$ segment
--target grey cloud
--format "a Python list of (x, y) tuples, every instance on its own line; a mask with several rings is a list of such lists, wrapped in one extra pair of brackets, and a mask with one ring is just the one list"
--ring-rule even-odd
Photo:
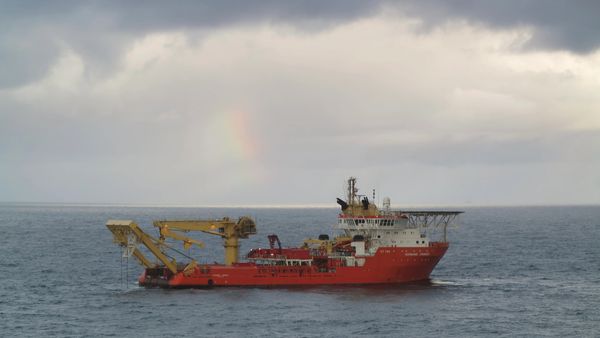
[[(116, 93), (95, 93), (93, 85), (104, 79), (93, 79), (63, 96), (51, 89), (30, 100), (0, 89), (0, 177), (7, 183), (0, 200), (186, 202), (237, 203), (281, 201), (299, 203), (329, 201), (341, 177), (353, 174), (365, 177), (385, 174), (412, 193), (406, 202), (431, 202), (431, 196), (424, 188), (436, 175), (447, 193), (447, 202), (461, 198), (497, 202), (510, 197), (509, 192), (487, 196), (486, 189), (491, 179), (500, 190), (517, 175), (531, 192), (543, 185), (556, 186), (555, 201), (597, 201), (598, 159), (600, 136), (597, 132), (569, 131), (539, 122), (559, 118), (550, 115), (519, 122), (511, 113), (495, 120), (498, 109), (488, 109), (490, 96), (476, 97), (453, 111), (481, 111), (481, 115), (464, 115), (465, 123), (452, 123), (446, 128), (435, 129), (436, 124), (455, 120), (448, 98), (456, 87), (503, 93), (508, 87), (507, 101), (541, 101), (539, 111), (592, 109), (597, 106), (592, 87), (584, 84), (580, 90), (559, 79), (523, 74), (497, 75), (494, 69), (471, 63), (462, 65), (457, 56), (436, 69), (426, 62), (428, 53), (404, 54), (418, 43), (409, 41), (394, 53), (396, 62), (372, 61), (384, 67), (368, 78), (369, 63), (349, 63), (342, 71), (366, 67), (355, 75), (328, 71), (332, 59), (320, 59), (316, 66), (292, 53), (282, 53), (282, 60), (290, 59), (290, 65), (271, 60), (261, 46), (250, 52), (256, 59), (240, 57), (238, 68), (211, 64), (201, 71), (178, 65), (177, 57), (148, 77), (133, 73), (131, 81), (115, 87)], [(569, 36), (586, 29), (595, 32), (594, 3), (574, 2), (411, 2), (211, 2), (92, 2), (58, 1), (54, 2), (0, 2), (0, 88), (18, 86), (43, 76), (66, 47), (72, 49), (84, 60), (87, 72), (111, 72), (115, 62), (134, 40), (153, 32), (187, 29), (206, 32), (215, 27), (269, 23), (286, 24), (307, 34), (376, 13), (386, 6), (397, 7), (399, 14), (422, 18), (426, 28), (463, 18), (492, 28), (531, 24), (537, 30), (530, 46), (590, 51), (598, 44), (594, 35)], [(256, 166), (263, 167), (269, 183), (236, 184), (234, 179), (252, 174), (254, 161), (212, 156), (203, 138), (206, 132), (220, 144), (218, 131), (210, 135), (211, 117), (231, 108), (229, 102), (247, 107), (254, 125), (248, 132), (262, 143)], [(351, 34), (340, 43), (345, 45), (337, 58), (352, 54), (357, 38)], [(412, 132), (436, 138), (377, 138), (379, 132), (393, 135)], [(308, 43), (301, 55), (313, 53), (318, 57), (334, 51)], [(313, 196), (314, 176), (334, 185), (319, 190), (323, 196)], [(385, 44), (369, 53), (379, 57), (394, 51)], [(296, 177), (300, 192), (289, 195), (290, 177)], [(444, 61), (452, 51), (441, 48), (435, 52)], [(457, 142), (443, 133), (470, 136)], [(241, 50), (224, 48), (212, 54), (237, 53)], [(531, 201), (537, 196), (524, 194), (514, 201)], [(161, 114), (173, 111), (176, 118), (160, 120)], [(505, 140), (493, 137), (507, 131)], [(464, 190), (460, 182), (474, 186)], [(335, 49), (337, 41), (327, 40)]]
[(49, 2), (27, 1), (5, 1), (0, 4), (0, 61), (4, 70), (0, 80), (0, 88), (22, 85), (42, 77), (64, 47), (72, 48), (100, 69), (105, 68), (111, 64), (131, 39), (157, 31), (188, 29), (211, 29), (231, 25), (240, 25), (258, 22), (283, 22), (302, 26), (306, 29), (323, 29), (344, 21), (367, 15), (379, 8), (379, 2), (347, 1), (314, 1), (292, 2), (268, 1), (217, 1), (213, 2), (183, 1), (168, 3), (161, 1), (57, 1)]
[[(596, 155), (600, 150), (600, 133), (596, 131), (582, 132), (553, 132), (545, 135), (531, 135), (518, 139), (500, 141), (482, 137), (473, 137), (458, 141), (452, 139), (451, 135), (441, 135), (437, 138), (428, 142), (375, 145), (368, 142), (368, 137), (358, 138), (354, 141), (341, 143), (332, 138), (320, 137), (304, 139), (292, 138), (284, 144), (290, 155), (283, 162), (291, 168), (301, 168), (308, 169), (315, 163), (333, 168), (343, 163), (351, 166), (360, 163), (372, 167), (380, 167), (393, 166), (399, 163), (410, 163), (418, 165), (429, 165), (433, 167), (488, 166), (543, 164), (562, 162), (583, 163), (600, 163)], [(351, 152), (353, 160), (349, 160), (347, 154)], [(279, 154), (278, 161), (283, 160)]]
[(289, 24), (306, 31), (326, 29), (337, 24), (376, 14), (384, 7), (395, 8), (404, 15), (420, 17), (426, 26), (435, 26), (453, 19), (463, 19), (497, 28), (503, 28), (521, 25), (532, 25), (536, 32), (530, 43), (531, 48), (565, 49), (580, 53), (590, 52), (597, 49), (600, 44), (600, 21), (596, 18), (600, 10), (600, 3), (596, 1), (475, 1), (460, 0), (448, 1), (312, 1), (180, 1), (174, 2), (152, 1), (54, 1), (50, 2), (28, 1), (5, 1), (0, 3), (0, 60), (3, 70), (0, 80), (0, 87), (12, 87), (28, 83), (42, 77), (65, 46), (72, 48), (100, 71), (109, 68), (132, 39), (156, 31), (186, 29), (210, 29), (224, 26), (268, 22)]
[(561, 0), (549, 1), (527, 0), (489, 1), (457, 0), (443, 1), (434, 0), (428, 1), (406, 2), (402, 7), (407, 14), (422, 17), (428, 25), (435, 25), (446, 22), (451, 19), (460, 18), (495, 28), (506, 28), (524, 25), (531, 26), (536, 30), (530, 42), (530, 47), (545, 49), (564, 49), (579, 53), (587, 53), (596, 50), (600, 45), (600, 21), (597, 17), (600, 13), (600, 2), (592, 0)]
[(395, 146), (391, 145), (382, 146), (365, 152), (370, 160), (385, 159), (385, 154), (394, 154), (394, 161), (401, 159), (421, 164), (430, 164), (436, 166), (451, 166), (476, 165), (501, 166), (515, 164), (521, 165), (560, 162), (568, 160), (577, 163), (592, 163), (597, 162), (595, 155), (600, 149), (600, 133), (595, 131), (589, 132), (563, 132), (544, 135), (532, 135), (519, 139), (500, 141), (482, 137), (475, 137), (461, 141), (440, 138), (434, 142), (420, 144)]
[[(15, 36), (0, 36), (0, 67), (1, 71), (0, 78), (0, 88), (18, 86), (36, 80), (45, 73), (59, 55), (59, 48), (54, 44), (27, 34)], [(25, 43), (16, 40), (26, 40), (29, 42)]]

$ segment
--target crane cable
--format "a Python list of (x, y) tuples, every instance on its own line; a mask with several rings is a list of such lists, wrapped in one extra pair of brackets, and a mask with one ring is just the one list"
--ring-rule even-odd
[[(160, 241), (153, 238), (152, 237), (153, 242), (154, 240), (158, 246), (164, 246), (169, 249), (174, 251), (189, 259), (194, 260), (194, 258), (177, 249), (174, 248), (170, 245), (164, 242), (160, 242)], [(173, 257), (163, 252), (166, 256), (173, 259)]]

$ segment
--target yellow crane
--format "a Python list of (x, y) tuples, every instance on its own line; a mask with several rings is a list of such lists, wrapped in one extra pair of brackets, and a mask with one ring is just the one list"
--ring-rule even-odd
[[(223, 238), (223, 245), (225, 249), (225, 264), (228, 265), (238, 262), (239, 256), (239, 239), (246, 239), (249, 235), (256, 234), (256, 226), (254, 221), (250, 218), (245, 216), (240, 218), (237, 222), (232, 221), (227, 217), (220, 220), (168, 220), (154, 221), (153, 225), (158, 228), (161, 234), (169, 234), (174, 238), (169, 230), (175, 230), (185, 232), (194, 231), (198, 231), (213, 235), (219, 236)], [(182, 235), (178, 235), (180, 240), (184, 240), (184, 246), (186, 242)]]
[[(256, 223), (250, 218), (245, 216), (239, 218), (237, 222), (233, 221), (226, 217), (219, 220), (160, 220), (153, 223), (159, 230), (160, 238), (155, 238), (147, 234), (133, 220), (109, 220), (106, 225), (113, 235), (113, 241), (124, 247), (126, 256), (132, 255), (138, 259), (143, 266), (150, 268), (157, 266), (138, 249), (139, 244), (146, 246), (153, 255), (173, 273), (178, 273), (178, 267), (175, 259), (171, 259), (164, 253), (164, 248), (171, 248), (164, 242), (167, 237), (182, 241), (184, 248), (188, 249), (191, 245), (204, 246), (202, 242), (186, 236), (178, 232), (186, 233), (192, 231), (197, 231), (222, 237), (225, 250), (225, 265), (231, 265), (239, 260), (239, 238), (246, 239), (249, 235), (256, 234)], [(193, 259), (182, 271), (190, 270), (197, 264)]]
[(183, 242), (183, 248), (187, 250), (194, 244), (200, 248), (204, 248), (204, 243), (201, 241), (180, 234), (176, 231), (171, 231), (168, 225), (164, 225), (159, 228), (159, 232), (160, 236), (159, 239), (162, 244), (164, 244), (167, 237), (175, 239)]

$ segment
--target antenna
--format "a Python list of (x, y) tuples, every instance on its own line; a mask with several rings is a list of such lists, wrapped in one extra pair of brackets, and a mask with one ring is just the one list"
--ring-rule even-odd
[(355, 204), (354, 203), (357, 191), (358, 191), (355, 186), (356, 182), (356, 178), (354, 177), (350, 177), (347, 182), (348, 182), (347, 190), (348, 196), (348, 203), (351, 205)]

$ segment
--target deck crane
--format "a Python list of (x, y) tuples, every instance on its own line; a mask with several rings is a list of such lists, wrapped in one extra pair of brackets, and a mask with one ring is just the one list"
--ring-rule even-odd
[[(225, 250), (225, 265), (231, 265), (238, 262), (239, 252), (239, 238), (246, 239), (249, 235), (256, 234), (256, 223), (250, 218), (245, 216), (240, 218), (236, 222), (227, 217), (219, 220), (162, 220), (154, 221), (153, 225), (159, 229), (160, 238), (155, 238), (144, 232), (133, 220), (109, 220), (106, 225), (113, 235), (113, 240), (124, 248), (124, 255), (136, 257), (146, 268), (152, 268), (157, 266), (139, 250), (138, 245), (142, 244), (167, 268), (173, 273), (177, 273), (179, 269), (176, 261), (164, 253), (165, 248), (171, 248), (165, 242), (167, 237), (182, 241), (185, 250), (194, 245), (201, 247), (205, 246), (202, 242), (181, 234), (193, 231), (197, 231), (222, 237)], [(184, 267), (183, 271), (190, 270), (197, 266), (194, 260)]]
[(159, 239), (162, 245), (164, 244), (167, 237), (183, 242), (183, 248), (186, 250), (190, 249), (193, 244), (200, 248), (204, 248), (204, 243), (201, 241), (185, 236), (181, 234), (176, 230), (170, 230), (168, 224), (159, 228), (159, 232), (160, 236)]
[(198, 231), (213, 235), (219, 236), (223, 238), (223, 245), (225, 249), (225, 265), (231, 265), (238, 262), (239, 258), (239, 238), (246, 239), (249, 235), (256, 234), (256, 227), (255, 222), (250, 218), (245, 216), (239, 218), (238, 222), (233, 222), (227, 217), (220, 220), (166, 220), (154, 221), (153, 225), (159, 229), (160, 233), (176, 239), (183, 240), (185, 246), (187, 242), (188, 247), (193, 243), (203, 247), (202, 243), (180, 235), (175, 235), (179, 237), (174, 237), (170, 230), (174, 230), (182, 232)]

